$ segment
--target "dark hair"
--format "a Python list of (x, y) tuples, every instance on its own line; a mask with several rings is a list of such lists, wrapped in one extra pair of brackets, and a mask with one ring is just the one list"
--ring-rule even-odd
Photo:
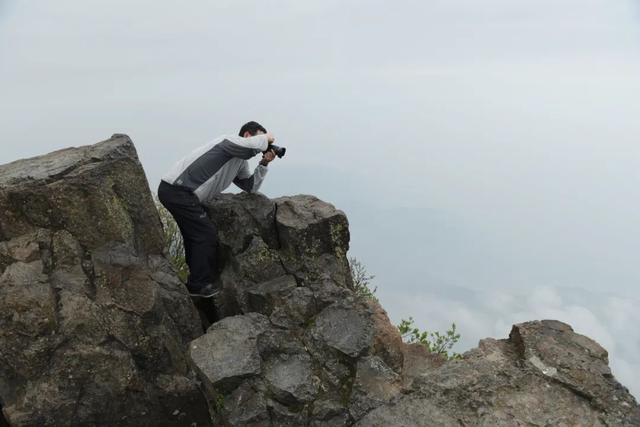
[(250, 121), (242, 126), (239, 133), (239, 136), (243, 136), (245, 132), (249, 132), (252, 137), (256, 135), (258, 131), (263, 131), (261, 132), (267, 133), (266, 129), (261, 125), (258, 123), (254, 121)]

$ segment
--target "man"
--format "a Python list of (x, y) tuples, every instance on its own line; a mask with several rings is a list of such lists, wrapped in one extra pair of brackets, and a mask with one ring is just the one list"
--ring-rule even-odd
[[(242, 126), (238, 136), (221, 136), (198, 148), (176, 163), (170, 171), (162, 177), (158, 190), (159, 200), (175, 219), (183, 237), (186, 262), (190, 271), (186, 286), (191, 296), (214, 297), (220, 292), (214, 285), (214, 269), (217, 241), (217, 235), (215, 226), (208, 216), (204, 206), (229, 186), (232, 182), (244, 191), (253, 193), (258, 191), (268, 171), (267, 166), (275, 157), (275, 152), (268, 147), (275, 141), (273, 135), (257, 122), (251, 121)], [(247, 160), (261, 152), (265, 154), (251, 175)]]

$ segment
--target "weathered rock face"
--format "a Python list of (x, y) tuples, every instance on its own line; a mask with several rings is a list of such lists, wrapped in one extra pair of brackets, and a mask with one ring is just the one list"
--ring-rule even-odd
[(172, 425), (209, 425), (207, 406), (185, 354), (186, 343), (202, 334), (198, 316), (190, 299), (163, 254), (163, 239), (159, 221), (144, 174), (131, 141), (125, 136), (115, 137), (95, 145), (58, 151), (47, 155), (0, 166), (0, 397), (5, 420), (16, 426), (51, 425)]
[(417, 344), (405, 344), (379, 303), (355, 295), (347, 257), (349, 234), (347, 217), (339, 210), (309, 194), (271, 200), (259, 194), (221, 195), (210, 208), (210, 216), (217, 226), (220, 245), (218, 269), (224, 297), (215, 320), (204, 333), (197, 311), (164, 256), (160, 223), (135, 151), (128, 137), (117, 136), (105, 142), (0, 166), (0, 397), (5, 421), (11, 425), (344, 426), (496, 426), (543, 425), (640, 426), (640, 408), (628, 391), (615, 380), (608, 366), (607, 353), (594, 341), (573, 332), (567, 324), (549, 320), (516, 324), (507, 340), (484, 339), (460, 360), (448, 361)]
[(431, 425), (458, 426), (462, 425), (495, 426), (535, 425), (546, 426), (640, 426), (640, 409), (632, 395), (613, 378), (609, 369), (606, 351), (591, 339), (575, 333), (567, 324), (551, 320), (515, 324), (508, 340), (482, 339), (479, 347), (464, 354), (463, 360), (449, 361), (435, 368), (426, 368), (420, 373), (415, 372), (411, 392), (388, 404), (371, 411), (354, 425), (365, 427), (397, 425), (426, 426)]
[(312, 196), (301, 195), (270, 200), (258, 194), (221, 195), (210, 208), (210, 216), (219, 229), (222, 272), (219, 280), (225, 292), (225, 316), (229, 316), (211, 326), (205, 335), (191, 342), (191, 356), (217, 405), (214, 414), (215, 424), (231, 426), (301, 426), (391, 426), (476, 425), (497, 426), (532, 425), (640, 425), (640, 408), (626, 389), (617, 383), (609, 371), (606, 351), (591, 340), (573, 332), (569, 326), (552, 320), (515, 325), (508, 340), (483, 339), (478, 348), (466, 353), (463, 360), (448, 361), (417, 344), (405, 344), (379, 304), (354, 295), (346, 258), (349, 239), (347, 218), (342, 212)]
[(401, 391), (400, 371), (403, 363), (402, 342), (397, 330), (377, 303), (358, 298), (352, 291), (352, 279), (346, 255), (349, 241), (348, 221), (344, 213), (312, 196), (302, 195), (271, 200), (261, 195), (244, 193), (237, 195), (221, 195), (211, 207), (210, 214), (219, 231), (221, 272), (220, 281), (225, 296), (222, 320), (211, 325), (206, 334), (191, 343), (190, 355), (216, 405), (213, 422), (218, 425), (347, 425), (370, 409), (390, 400)]

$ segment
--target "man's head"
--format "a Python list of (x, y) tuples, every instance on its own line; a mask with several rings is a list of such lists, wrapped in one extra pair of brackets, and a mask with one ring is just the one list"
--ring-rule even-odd
[(265, 128), (258, 123), (254, 121), (250, 121), (242, 126), (238, 135), (242, 137), (247, 137), (254, 136), (258, 134), (263, 134), (267, 132)]

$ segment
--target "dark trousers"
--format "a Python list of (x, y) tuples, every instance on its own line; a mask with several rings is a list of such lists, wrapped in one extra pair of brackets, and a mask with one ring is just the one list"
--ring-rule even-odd
[(206, 211), (195, 194), (186, 188), (172, 185), (161, 181), (158, 191), (158, 197), (161, 203), (171, 214), (175, 220), (183, 237), (185, 252), (185, 259), (190, 271), (187, 285), (191, 290), (196, 290), (208, 283), (213, 283), (217, 243), (217, 235), (215, 226), (209, 218)]

